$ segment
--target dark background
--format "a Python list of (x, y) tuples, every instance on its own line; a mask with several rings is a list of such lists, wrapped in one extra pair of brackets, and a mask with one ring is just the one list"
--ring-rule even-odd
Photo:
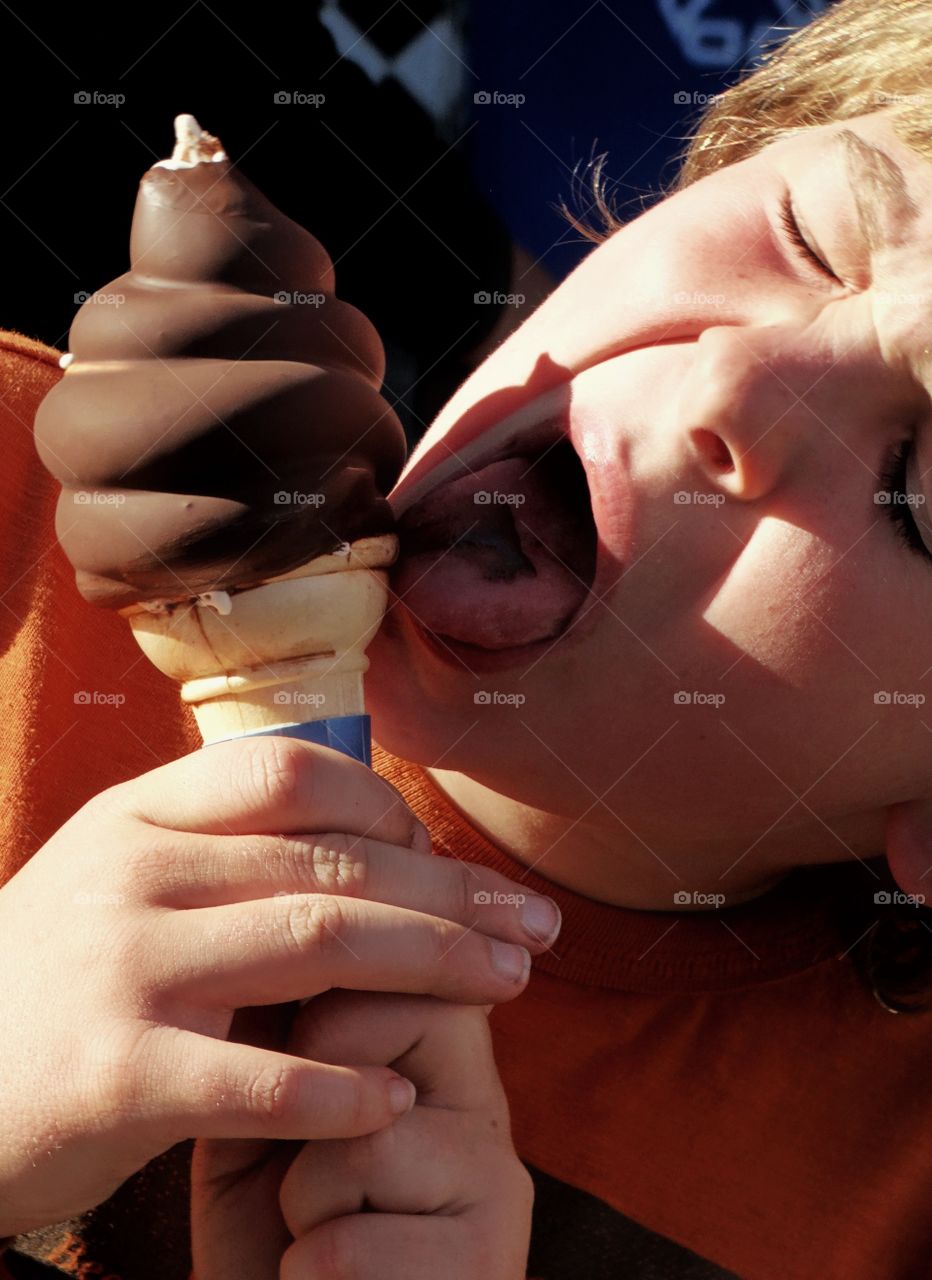
[[(663, 190), (706, 95), (734, 81), (765, 45), (825, 9), (829, 0), (784, 4), (777, 0), (647, 0), (632, 6), (617, 0), (376, 0), (321, 0), (298, 9), (272, 1), (234, 9), (195, 1), (154, 7), (108, 4), (85, 7), (2, 8), (5, 121), (0, 197), (3, 278), (0, 323), (64, 349), (79, 294), (100, 289), (127, 268), (129, 230), (137, 184), (145, 168), (171, 153), (174, 114), (191, 111), (274, 203), (322, 240), (336, 264), (338, 293), (369, 314), (385, 340), (389, 361), (385, 388), (413, 440), (474, 365), (592, 249), (554, 209), (561, 198), (582, 214), (590, 207), (585, 165), (606, 150), (614, 199), (625, 216), (636, 215)], [(324, 95), (318, 106), (298, 100), (301, 95)], [(495, 295), (514, 295), (523, 302), (494, 302)]]

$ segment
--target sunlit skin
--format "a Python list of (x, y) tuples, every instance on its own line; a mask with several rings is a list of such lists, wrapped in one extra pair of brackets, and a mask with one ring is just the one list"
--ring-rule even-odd
[[(932, 706), (876, 701), (877, 693), (932, 696), (932, 565), (905, 543), (876, 495), (892, 451), (905, 438), (918, 440), (906, 483), (911, 495), (932, 495), (932, 166), (898, 139), (883, 111), (800, 132), (708, 177), (652, 208), (602, 243), (464, 384), (434, 422), (393, 496), (399, 512), (436, 480), (466, 413), (489, 396), (489, 425), (503, 416), (500, 389), (522, 387), (536, 367), (540, 380), (524, 399), (560, 384), (572, 427), (586, 440), (601, 544), (598, 598), (564, 636), (489, 673), (427, 640), (401, 599), (372, 647), (367, 687), (377, 741), (402, 757), (427, 765), (438, 785), (497, 845), (554, 882), (608, 903), (672, 911), (678, 890), (725, 895), (726, 906), (760, 895), (793, 867), (883, 854), (885, 813), (896, 802), (932, 799)], [(909, 192), (867, 213), (854, 201), (871, 202), (870, 175), (879, 165), (858, 139), (877, 145), (902, 168)], [(791, 245), (778, 215), (787, 184), (804, 234), (843, 283), (832, 282)], [(524, 703), (475, 704), (477, 689), (524, 696)], [(932, 551), (929, 506), (910, 505)], [(716, 702), (676, 700), (681, 690)]]

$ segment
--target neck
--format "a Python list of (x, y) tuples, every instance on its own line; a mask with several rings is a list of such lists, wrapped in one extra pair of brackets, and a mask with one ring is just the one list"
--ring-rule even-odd
[[(462, 773), (430, 768), (426, 771), (439, 790), (484, 838), (536, 874), (574, 892), (611, 905), (637, 910), (664, 911), (704, 910), (737, 905), (766, 893), (782, 879), (787, 870), (755, 867), (731, 869), (696, 847), (656, 850), (623, 825), (610, 829), (578, 819), (562, 818), (505, 797)], [(690, 902), (683, 902), (682, 894), (689, 893)]]

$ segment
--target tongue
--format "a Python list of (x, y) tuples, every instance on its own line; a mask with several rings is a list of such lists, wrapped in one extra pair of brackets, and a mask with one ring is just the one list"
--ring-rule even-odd
[(407, 512), (400, 523), (402, 555), (393, 580), (394, 589), (421, 624), (435, 634), (488, 649), (501, 649), (547, 640), (561, 633), (586, 596), (595, 568), (595, 535), (584, 476), (576, 454), (558, 447), (537, 461), (522, 456), (503, 460), (437, 488)]

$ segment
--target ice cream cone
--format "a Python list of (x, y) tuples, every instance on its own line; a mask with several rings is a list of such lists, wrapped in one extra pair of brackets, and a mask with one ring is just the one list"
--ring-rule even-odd
[(368, 761), (368, 724), (361, 692), (367, 649), (386, 609), (388, 568), (398, 552), (388, 495), (404, 463), (405, 439), (401, 423), (381, 393), (385, 354), (375, 328), (360, 311), (336, 296), (333, 263), (317, 239), (271, 204), (191, 115), (177, 116), (175, 151), (142, 175), (130, 235), (130, 270), (84, 302), (73, 323), (62, 378), (42, 401), (34, 431), (40, 457), (61, 485), (56, 527), (84, 599), (125, 614), (143, 651), (159, 670), (180, 682), (183, 700), (192, 706), (205, 743), (249, 733), (283, 732), (324, 742)]
[(397, 539), (392, 534), (357, 540), (335, 554), (319, 556), (293, 571), (243, 591), (209, 593), (196, 599), (123, 609), (146, 657), (165, 674), (181, 683), (181, 698), (192, 707), (205, 743), (250, 733), (364, 716), (363, 675), (369, 665), (365, 650), (380, 625), (387, 602), (387, 569), (397, 555)]

